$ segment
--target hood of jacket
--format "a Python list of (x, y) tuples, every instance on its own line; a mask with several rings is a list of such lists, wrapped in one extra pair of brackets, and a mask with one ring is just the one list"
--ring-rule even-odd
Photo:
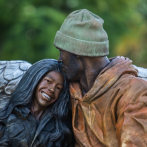
[(96, 98), (102, 95), (109, 90), (116, 81), (124, 74), (130, 74), (136, 76), (138, 76), (138, 72), (132, 64), (132, 61), (127, 58), (121, 57), (115, 57), (117, 58), (110, 59), (110, 63), (101, 71), (95, 80), (95, 81), (91, 89), (86, 93), (82, 99), (80, 99), (78, 98), (81, 98), (81, 94), (79, 90), (77, 89), (81, 89), (80, 87), (80, 83), (78, 86), (77, 82), (75, 85), (73, 84), (70, 85), (70, 89), (73, 98), (76, 98), (80, 100), (81, 101), (86, 101), (90, 103), (91, 102), (95, 100), (95, 98)]

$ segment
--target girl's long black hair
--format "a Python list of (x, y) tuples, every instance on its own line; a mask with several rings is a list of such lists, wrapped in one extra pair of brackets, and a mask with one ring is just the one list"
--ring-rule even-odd
[(56, 130), (55, 133), (51, 134), (51, 140), (55, 142), (56, 146), (58, 146), (62, 144), (65, 140), (64, 140), (66, 137), (66, 141), (69, 147), (68, 140), (69, 142), (72, 140), (72, 136), (71, 131), (67, 125), (69, 123), (71, 123), (70, 119), (72, 118), (68, 117), (69, 113), (69, 93), (68, 88), (69, 90), (69, 84), (66, 78), (66, 77), (62, 71), (61, 67), (57, 60), (51, 59), (43, 59), (45, 60), (41, 60), (32, 65), (25, 74), (19, 83), (17, 87), (13, 93), (8, 104), (0, 111), (0, 121), (1, 121), (7, 118), (11, 113), (15, 106), (26, 106), (32, 102), (32, 99), (34, 91), (37, 85), (43, 77), (44, 75), (50, 71), (55, 71), (61, 73), (64, 77), (64, 86), (63, 90), (60, 95), (58, 99), (51, 106), (51, 110), (55, 119)]

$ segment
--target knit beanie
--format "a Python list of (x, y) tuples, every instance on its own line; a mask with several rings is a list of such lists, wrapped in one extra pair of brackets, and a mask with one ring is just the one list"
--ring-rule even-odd
[(68, 15), (68, 16), (63, 23), (59, 31), (57, 31), (54, 42), (54, 44), (56, 47), (66, 51), (77, 55), (86, 56), (105, 56), (109, 54), (109, 43), (107, 34), (103, 28), (103, 23), (104, 23), (103, 19), (98, 16), (95, 14), (85, 9), (81, 9), (83, 10), (77, 10)]

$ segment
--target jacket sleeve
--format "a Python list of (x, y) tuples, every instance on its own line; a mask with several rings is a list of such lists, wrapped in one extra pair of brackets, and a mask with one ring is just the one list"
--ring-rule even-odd
[(4, 125), (2, 124), (4, 123), (0, 123), (0, 147), (10, 147), (10, 142), (8, 138), (7, 132)]
[[(146, 147), (147, 145), (147, 103), (144, 101), (138, 101), (130, 103), (123, 109), (118, 117), (118, 119), (116, 125), (116, 131), (120, 147)], [(147, 98), (145, 95), (143, 99), (146, 99), (147, 101)]]

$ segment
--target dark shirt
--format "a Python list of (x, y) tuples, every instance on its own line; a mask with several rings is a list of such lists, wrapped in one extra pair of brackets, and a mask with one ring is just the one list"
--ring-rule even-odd
[(50, 138), (51, 133), (54, 133), (56, 129), (55, 120), (55, 119), (52, 114), (49, 110), (46, 111), (39, 122), (37, 121), (36, 120), (30, 111), (27, 107), (22, 107), (18, 108), (16, 106), (11, 114), (10, 114), (5, 123), (5, 131), (0, 140), (0, 147), (62, 147), (71, 146), (66, 143), (68, 142), (63, 142), (62, 144), (58, 145)]

